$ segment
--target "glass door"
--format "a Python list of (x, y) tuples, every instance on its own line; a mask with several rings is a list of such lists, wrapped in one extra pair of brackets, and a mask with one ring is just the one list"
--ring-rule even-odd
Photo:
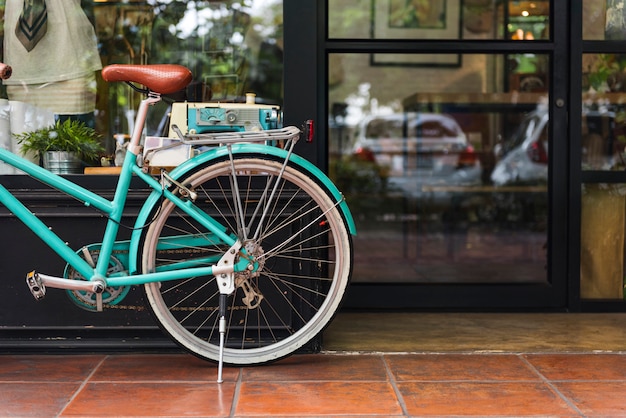
[(551, 75), (558, 72), (567, 73), (567, 60), (557, 60), (559, 47), (566, 48), (566, 27), (553, 30), (555, 24), (567, 25), (556, 17), (557, 5), (547, 1), (473, 1), (413, 2), (390, 0), (373, 0), (368, 11), (356, 0), (329, 0), (327, 45), (329, 172), (346, 195), (357, 221), (353, 294), (355, 305), (372, 304), (386, 291), (389, 296), (388, 305), (421, 307), (444, 306), (557, 306), (565, 304), (564, 269), (553, 263), (553, 246), (564, 237), (552, 233), (563, 228), (566, 217), (554, 218), (554, 200), (552, 185), (565, 179), (564, 163), (554, 163), (567, 155), (564, 142), (553, 140), (566, 135), (566, 84)]

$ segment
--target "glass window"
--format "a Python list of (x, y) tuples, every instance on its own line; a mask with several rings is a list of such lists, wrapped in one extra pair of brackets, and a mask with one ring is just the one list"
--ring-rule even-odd
[[(583, 170), (604, 171), (624, 171), (626, 167), (626, 108), (624, 104), (626, 97), (626, 56), (619, 54), (583, 54), (583, 69), (581, 135), (581, 162)], [(587, 183), (582, 185), (581, 212), (581, 298), (589, 300), (599, 299), (610, 300), (619, 300), (624, 298), (624, 231), (626, 208), (626, 185), (618, 183)]]
[(582, 27), (584, 40), (626, 40), (625, 29), (626, 29), (624, 4), (623, 0), (583, 0), (583, 22)]
[(374, 58), (368, 54), (332, 54), (328, 73), (334, 76), (328, 91), (330, 102), (330, 173), (346, 196), (357, 221), (355, 282), (477, 283), (546, 282), (547, 202), (547, 190), (549, 155), (549, 121), (547, 107), (548, 94), (546, 72), (549, 65), (548, 55), (500, 55), (464, 54), (455, 58), (456, 66), (437, 66), (445, 57), (429, 55), (380, 55), (375, 58), (395, 65), (371, 65)]
[[(254, 93), (258, 104), (282, 105), (283, 36), (282, 31), (282, 0), (234, 0), (189, 2), (178, 0), (132, 0), (128, 1), (76, 0), (46, 0), (48, 27), (38, 44), (28, 53), (14, 30), (24, 2), (20, 0), (0, 0), (0, 14), (4, 16), (3, 46), (3, 61), (13, 66), (13, 77), (2, 85), (0, 104), (0, 145), (20, 154), (20, 147), (12, 137), (13, 133), (41, 128), (64, 118), (77, 119), (93, 126), (102, 137), (105, 151), (103, 156), (106, 160), (129, 135), (133, 127), (135, 111), (142, 97), (121, 83), (106, 83), (101, 80), (98, 70), (104, 65), (173, 63), (185, 65), (193, 71), (194, 79), (187, 89), (169, 96), (153, 108), (147, 122), (147, 134), (152, 135), (167, 135), (171, 105), (175, 102), (245, 102), (246, 93)], [(13, 173), (10, 168), (1, 166), (0, 173)]]
[(541, 40), (549, 39), (550, 2), (546, 0), (518, 1), (508, 1), (476, 0), (471, 1), (451, 0), (432, 1), (416, 0), (371, 0), (371, 2), (359, 0), (329, 0), (329, 38), (366, 39), (508, 39)]
[(582, 191), (581, 218), (581, 299), (623, 299), (624, 295), (625, 275), (624, 262), (626, 215), (626, 184), (583, 184)]
[(581, 131), (582, 135), (582, 169), (587, 170), (624, 170), (626, 166), (625, 157), (626, 135), (626, 107), (624, 103), (626, 98), (626, 56), (619, 54), (583, 54), (583, 77), (582, 96), (583, 110)]

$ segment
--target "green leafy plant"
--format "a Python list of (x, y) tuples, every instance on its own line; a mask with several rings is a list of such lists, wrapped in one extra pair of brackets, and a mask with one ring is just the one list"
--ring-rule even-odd
[(46, 152), (51, 151), (63, 151), (77, 153), (82, 159), (88, 161), (95, 160), (105, 151), (100, 142), (101, 136), (92, 128), (88, 127), (85, 123), (70, 119), (63, 122), (57, 121), (54, 125), (36, 130), (14, 135), (21, 146), (21, 153), (26, 154), (31, 153), (41, 159)]
[(589, 86), (595, 90), (601, 92), (619, 92), (626, 91), (626, 56), (617, 54), (598, 54), (596, 58), (588, 67), (587, 77)]

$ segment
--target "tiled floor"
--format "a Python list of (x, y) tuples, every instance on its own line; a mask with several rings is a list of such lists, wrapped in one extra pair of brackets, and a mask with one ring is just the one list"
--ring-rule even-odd
[(263, 367), (225, 369), (225, 383), (217, 384), (215, 367), (185, 354), (149, 354), (145, 355), (114, 355), (22, 356), (8, 355), (0, 357), (0, 400), (3, 416), (69, 417), (109, 416), (278, 417), (333, 416), (430, 417), (485, 416), (572, 417), (626, 417), (626, 354), (328, 354), (300, 355)]
[[(383, 417), (626, 417), (626, 349), (626, 341), (622, 337), (626, 323), (624, 315), (584, 316), (569, 314), (563, 317), (514, 315), (505, 320), (509, 335), (517, 335), (518, 345), (501, 351), (486, 344), (469, 350), (462, 341), (467, 336), (452, 324), (448, 329), (457, 333), (424, 329), (422, 339), (440, 340), (439, 350), (423, 350), (417, 341), (413, 352), (400, 352), (389, 345), (383, 353), (367, 349), (371, 336), (364, 332), (361, 344), (341, 342), (332, 335), (351, 323), (360, 326), (356, 317), (340, 316), (336, 325), (327, 332), (334, 347), (332, 352), (297, 355), (269, 365), (244, 368), (225, 368), (225, 383), (216, 384), (216, 366), (185, 354), (171, 353), (152, 354), (28, 355), (0, 355), (0, 416), (80, 417), (99, 416), (127, 417), (131, 416), (274, 417), (370, 416)], [(418, 316), (409, 316), (420, 324), (455, 319), (473, 321), (475, 329), (466, 331), (467, 335), (490, 334), (485, 340), (497, 344), (493, 334), (504, 335), (502, 315)], [(536, 339), (541, 325), (559, 319), (562, 329), (552, 329), (559, 343)], [(397, 329), (393, 336), (404, 350), (414, 331)], [(614, 335), (600, 337), (594, 330)]]

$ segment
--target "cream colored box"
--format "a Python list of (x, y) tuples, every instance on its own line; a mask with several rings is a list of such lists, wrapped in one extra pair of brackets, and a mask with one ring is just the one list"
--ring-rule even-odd
[(194, 156), (194, 152), (191, 145), (183, 144), (181, 140), (172, 138), (156, 137), (145, 137), (143, 157), (150, 167), (176, 167)]

